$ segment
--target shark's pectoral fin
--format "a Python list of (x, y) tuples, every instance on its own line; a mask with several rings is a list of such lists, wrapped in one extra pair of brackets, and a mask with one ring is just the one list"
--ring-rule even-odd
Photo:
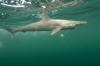
[(51, 35), (55, 35), (54, 34), (62, 29), (61, 27), (54, 29), (51, 34)]

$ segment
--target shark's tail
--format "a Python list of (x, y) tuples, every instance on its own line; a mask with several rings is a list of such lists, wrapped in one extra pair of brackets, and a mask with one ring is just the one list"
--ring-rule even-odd
[(6, 30), (12, 34), (12, 37), (13, 39), (16, 32), (14, 29), (7, 27), (5, 27)]

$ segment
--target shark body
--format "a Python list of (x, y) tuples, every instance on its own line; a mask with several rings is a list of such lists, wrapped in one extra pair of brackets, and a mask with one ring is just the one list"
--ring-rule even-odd
[(12, 33), (12, 35), (17, 32), (21, 32), (32, 31), (52, 31), (51, 35), (54, 35), (55, 33), (60, 31), (61, 30), (71, 29), (77, 27), (75, 26), (85, 24), (88, 22), (82, 21), (76, 21), (68, 20), (56, 19), (52, 19), (48, 17), (45, 13), (43, 13), (43, 17), (42, 20), (41, 20), (38, 22), (33, 23), (23, 26), (21, 26), (17, 28), (12, 29), (10, 28), (5, 29)]

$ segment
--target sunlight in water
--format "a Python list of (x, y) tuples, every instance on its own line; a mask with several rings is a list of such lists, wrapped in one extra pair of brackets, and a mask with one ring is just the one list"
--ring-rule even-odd
[(19, 8), (23, 8), (30, 7), (28, 8), (39, 9), (37, 10), (42, 9), (49, 10), (61, 7), (61, 6), (64, 7), (71, 5), (75, 5), (83, 1), (81, 0), (74, 0), (70, 1), (64, 0), (42, 0), (44, 1), (40, 0), (9, 0), (11, 1), (4, 0), (0, 0), (0, 4), (4, 6), (12, 7)]

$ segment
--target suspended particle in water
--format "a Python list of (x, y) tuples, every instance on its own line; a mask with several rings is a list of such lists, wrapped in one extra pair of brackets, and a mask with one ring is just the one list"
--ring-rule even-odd
[(65, 34), (60, 34), (60, 38), (61, 36), (63, 39), (64, 35)]

